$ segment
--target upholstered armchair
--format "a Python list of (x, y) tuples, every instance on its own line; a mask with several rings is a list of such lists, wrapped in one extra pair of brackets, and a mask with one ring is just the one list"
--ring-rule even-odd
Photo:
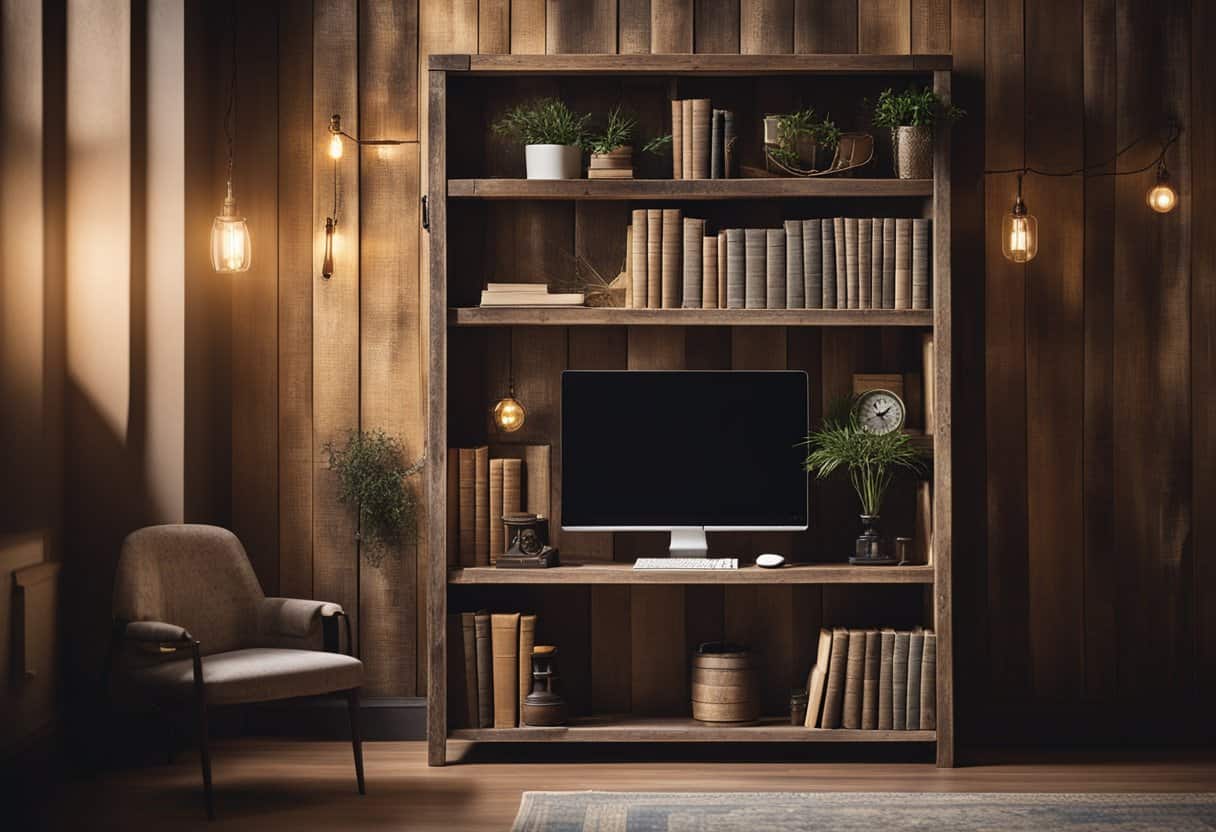
[(226, 529), (202, 525), (166, 525), (143, 528), (126, 537), (119, 559), (114, 592), (114, 626), (110, 668), (111, 695), (139, 704), (192, 706), (196, 714), (207, 817), (214, 818), (207, 726), (207, 708), (342, 692), (347, 697), (358, 789), (365, 792), (358, 714), (358, 695), (363, 675), (362, 662), (350, 655), (323, 650), (325, 622), (344, 623), (346, 648), (350, 651), (350, 624), (339, 604), (264, 596), (241, 542)]

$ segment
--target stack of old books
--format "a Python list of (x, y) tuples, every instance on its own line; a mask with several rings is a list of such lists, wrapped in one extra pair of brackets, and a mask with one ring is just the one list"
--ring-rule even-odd
[(531, 659), (534, 648), (537, 616), (517, 612), (492, 614), (484, 610), (448, 615), (449, 724), (455, 728), (511, 728), (522, 725), (522, 705), (530, 689), (531, 678)]
[(918, 628), (908, 631), (889, 629), (848, 630), (841, 628), (830, 630), (820, 629), (816, 663), (810, 673), (808, 681), (808, 708), (805, 723), (807, 728), (881, 730), (936, 730), (936, 633)]
[(546, 284), (540, 283), (489, 283), (481, 295), (481, 307), (578, 307), (585, 305), (585, 296), (583, 292), (550, 293)]
[(736, 155), (735, 117), (733, 111), (713, 108), (709, 98), (672, 100), (672, 129), (673, 179), (687, 179), (732, 178)]
[(488, 446), (448, 450), (448, 476), (447, 523), (448, 557), (450, 566), (471, 567), (493, 565), (508, 546), (502, 519), (504, 515), (525, 511), (547, 519), (550, 509), (550, 445), (505, 445), (496, 448), (493, 457)]

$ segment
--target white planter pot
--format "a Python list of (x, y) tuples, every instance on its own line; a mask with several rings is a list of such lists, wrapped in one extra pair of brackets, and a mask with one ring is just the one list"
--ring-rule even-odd
[(581, 148), (576, 145), (564, 145), (538, 144), (525, 146), (527, 178), (544, 180), (581, 178)]

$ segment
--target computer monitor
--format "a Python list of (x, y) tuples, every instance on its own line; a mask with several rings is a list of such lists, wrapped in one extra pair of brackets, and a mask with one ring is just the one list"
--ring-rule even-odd
[(671, 556), (695, 557), (707, 554), (705, 531), (799, 531), (808, 527), (808, 477), (803, 467), (804, 449), (798, 447), (808, 433), (808, 377), (804, 371), (564, 371), (562, 378), (561, 441), (563, 531), (671, 531)]

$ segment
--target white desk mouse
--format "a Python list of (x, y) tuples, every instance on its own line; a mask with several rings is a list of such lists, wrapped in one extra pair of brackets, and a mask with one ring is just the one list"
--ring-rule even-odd
[(756, 565), (765, 568), (779, 568), (784, 564), (785, 559), (782, 555), (769, 553), (757, 555), (756, 561)]

